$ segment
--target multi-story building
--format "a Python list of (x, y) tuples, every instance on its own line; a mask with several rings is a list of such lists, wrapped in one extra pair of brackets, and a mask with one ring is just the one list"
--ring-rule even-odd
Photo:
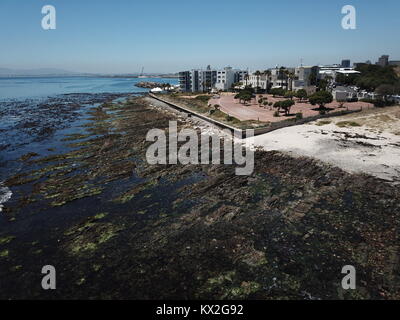
[(243, 82), (245, 86), (251, 86), (256, 89), (265, 90), (267, 90), (270, 82), (269, 76), (265, 73), (253, 73), (249, 75), (248, 76)]
[(182, 71), (184, 72), (179, 72), (179, 85), (181, 90), (185, 92), (187, 92), (191, 91), (192, 86), (192, 82), (191, 79), (192, 79), (190, 71)]
[(289, 79), (287, 73), (287, 71), (291, 72), (295, 70), (289, 70), (283, 67), (279, 68), (277, 67), (270, 70), (271, 74), (271, 75), (270, 79), (272, 84), (272, 88), (288, 88), (289, 83)]
[(313, 71), (313, 67), (309, 66), (302, 66), (295, 68), (295, 78), (292, 83), (292, 90), (295, 90), (304, 89), (310, 86), (310, 77)]
[(231, 67), (227, 67), (222, 70), (213, 70), (209, 65), (206, 70), (195, 69), (188, 71), (179, 72), (179, 79), (180, 87), (181, 91), (188, 92), (202, 92), (209, 91), (214, 88), (221, 90), (226, 90), (230, 89), (235, 82), (243, 81), (245, 77), (246, 71), (236, 70), (232, 69)]
[(341, 65), (342, 68), (350, 68), (351, 66), (351, 60), (347, 59), (346, 60), (342, 60)]
[(223, 91), (231, 89), (231, 88), (234, 83), (242, 81), (244, 78), (241, 73), (243, 71), (237, 70), (235, 70), (230, 67), (227, 67), (222, 70), (217, 71), (217, 81), (215, 85), (215, 88)]
[(189, 71), (185, 71), (179, 72), (179, 83), (181, 91), (188, 92), (199, 92), (208, 91), (212, 89), (215, 85), (217, 81), (217, 70), (212, 70), (209, 65), (206, 70), (196, 69)]
[(381, 66), (384, 67), (388, 66), (389, 64), (389, 55), (382, 55), (379, 59), (377, 63), (376, 64)]
[(243, 83), (246, 78), (247, 78), (249, 73), (248, 71), (240, 70), (235, 70), (235, 73), (234, 71), (235, 78), (234, 83), (238, 83), (241, 82)]
[(290, 90), (295, 90), (304, 89), (310, 86), (310, 76), (313, 71), (313, 67), (300, 66), (296, 68), (282, 68), (277, 67), (269, 70), (269, 72), (258, 73), (258, 72), (250, 74), (247, 81), (244, 82), (245, 85), (250, 85), (255, 88), (258, 88), (262, 90), (267, 90), (270, 88), (282, 88)]

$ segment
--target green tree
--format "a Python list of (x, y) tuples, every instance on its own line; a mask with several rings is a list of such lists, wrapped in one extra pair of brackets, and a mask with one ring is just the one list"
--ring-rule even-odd
[(300, 99), (300, 101), (302, 101), (306, 99), (307, 99), (308, 95), (306, 90), (305, 89), (301, 89), (296, 92), (296, 97)]
[(291, 108), (295, 103), (293, 100), (283, 100), (285, 101), (280, 101), (275, 103), (274, 106), (274, 108), (279, 109), (276, 111), (280, 112), (282, 108), (282, 110), (286, 113), (284, 114), (289, 117)]
[(289, 85), (288, 89), (289, 91), (293, 91), (293, 82), (296, 78), (296, 75), (292, 72), (287, 72), (288, 81), (289, 81), (288, 85)]
[(394, 85), (388, 84), (381, 84), (380, 86), (376, 88), (376, 93), (385, 97), (385, 98), (388, 96), (393, 95), (396, 93), (396, 89)]
[(311, 73), (308, 80), (309, 80), (310, 85), (315, 86), (318, 84), (318, 79), (319, 67), (317, 66), (313, 66), (311, 70)]
[(326, 91), (318, 91), (309, 97), (309, 102), (313, 105), (319, 105), (320, 110), (321, 109), (325, 109), (325, 105), (330, 103), (333, 101), (333, 97), (331, 93)]
[(281, 102), (281, 107), (284, 111), (286, 116), (289, 116), (290, 115), (290, 111), (293, 105), (295, 105), (295, 102), (292, 100), (286, 100)]
[(295, 97), (295, 92), (291, 91), (287, 91), (284, 96), (286, 98), (293, 100), (294, 95)]
[(320, 79), (318, 82), (318, 90), (321, 91), (326, 91), (328, 87), (328, 81), (325, 77), (325, 79)]
[(396, 86), (400, 84), (400, 79), (393, 66), (382, 67), (382, 66), (377, 65), (361, 64), (357, 66), (356, 70), (361, 73), (356, 80), (356, 85), (362, 89), (369, 91), (375, 91), (379, 86), (384, 85), (392, 85)]
[(271, 89), (270, 92), (274, 97), (279, 96), (283, 96), (281, 97), (285, 96), (286, 90), (285, 90), (282, 88), (273, 88), (275, 89)]

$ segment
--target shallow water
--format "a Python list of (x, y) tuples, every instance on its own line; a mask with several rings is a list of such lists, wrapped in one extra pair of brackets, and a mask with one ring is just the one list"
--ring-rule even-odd
[(148, 81), (164, 83), (177, 84), (177, 79), (167, 79), (155, 78), (149, 79), (127, 78), (112, 78), (90, 77), (28, 77), (26, 78), (0, 78), (0, 101), (12, 99), (16, 99), (37, 98), (58, 95), (58, 94), (81, 93), (144, 93), (149, 89), (139, 88), (134, 85), (143, 81)]

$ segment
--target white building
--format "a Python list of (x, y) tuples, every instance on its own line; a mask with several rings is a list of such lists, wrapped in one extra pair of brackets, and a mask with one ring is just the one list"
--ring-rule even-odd
[(198, 92), (209, 91), (214, 88), (218, 90), (229, 90), (235, 82), (243, 81), (244, 78), (248, 71), (237, 70), (227, 67), (222, 70), (212, 70), (209, 66), (206, 70), (202, 70), (196, 69), (189, 71), (184, 71), (179, 73), (179, 81), (181, 90), (187, 92)]
[(289, 83), (288, 82), (288, 78), (285, 73), (284, 70), (286, 69), (277, 67), (270, 70), (271, 71), (271, 75), (270, 80), (272, 84), (272, 88), (288, 88)]
[(268, 76), (265, 74), (255, 75), (257, 74), (253, 73), (249, 75), (247, 80), (244, 81), (244, 84), (248, 86), (252, 86), (254, 88), (258, 88), (262, 90), (267, 90), (269, 82)]
[(311, 77), (313, 67), (309, 66), (301, 66), (296, 68), (295, 69), (295, 78), (292, 85), (292, 90), (296, 91), (301, 89), (305, 89), (310, 86), (310, 75)]
[(334, 65), (330, 66), (320, 66), (319, 69), (319, 78), (321, 79), (325, 79), (326, 77), (330, 77), (334, 80), (335, 80), (338, 73), (345, 74), (345, 75), (356, 74), (361, 74), (353, 68), (342, 68), (341, 65)]
[(215, 86), (216, 89), (224, 91), (230, 89), (235, 82), (236, 77), (235, 76), (235, 69), (234, 71), (231, 67), (227, 67), (222, 70), (217, 71), (217, 80)]

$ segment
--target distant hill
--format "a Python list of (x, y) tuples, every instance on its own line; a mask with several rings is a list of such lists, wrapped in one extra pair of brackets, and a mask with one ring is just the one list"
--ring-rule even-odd
[[(89, 73), (84, 73), (72, 72), (67, 70), (52, 68), (25, 69), (24, 69), (0, 68), (0, 77), (5, 77), (42, 76), (92, 76), (109, 77), (113, 77), (117, 78), (124, 77), (122, 78), (129, 77), (136, 78), (140, 75), (137, 73), (115, 74)], [(149, 73), (144, 76), (151, 78), (177, 78), (179, 74), (165, 74), (153, 73)]]
[(18, 69), (0, 68), (0, 76), (4, 77), (7, 76), (46, 76), (67, 75), (79, 75), (79, 73), (69, 71), (61, 69), (50, 68), (28, 69)]

